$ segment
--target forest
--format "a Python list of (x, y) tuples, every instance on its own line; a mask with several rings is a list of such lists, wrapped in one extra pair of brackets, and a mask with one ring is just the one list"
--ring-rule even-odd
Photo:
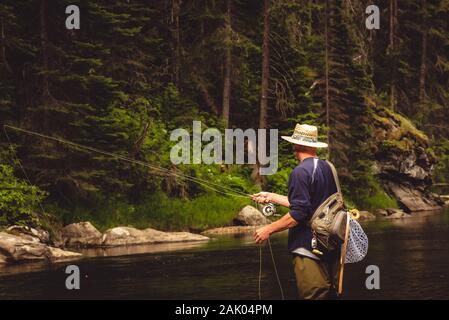
[[(330, 148), (319, 155), (334, 162), (338, 169), (348, 206), (366, 210), (403, 206), (392, 183), (402, 183), (425, 194), (433, 183), (449, 183), (449, 0), (95, 0), (1, 0), (0, 5), (0, 166), (0, 225), (21, 224), (47, 226), (89, 220), (102, 230), (115, 225), (151, 226), (165, 230), (199, 230), (227, 224), (235, 213), (250, 200), (223, 195), (172, 174), (165, 174), (103, 155), (7, 129), (6, 124), (107, 151), (248, 193), (264, 190), (286, 194), (288, 175), (297, 164), (289, 144), (279, 140), (279, 169), (275, 175), (259, 176), (256, 165), (174, 164), (170, 163), (170, 132), (178, 127), (191, 131), (193, 121), (201, 121), (204, 128), (250, 128), (279, 129), (280, 135), (291, 135), (296, 122), (318, 125), (321, 140), (329, 142)], [(367, 7), (373, 4), (380, 8), (380, 29), (368, 30), (365, 24)], [(65, 7), (76, 4), (80, 10), (80, 29), (67, 29)]]

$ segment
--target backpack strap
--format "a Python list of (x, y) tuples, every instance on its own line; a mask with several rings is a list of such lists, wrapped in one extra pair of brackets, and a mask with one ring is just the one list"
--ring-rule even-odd
[(311, 184), (313, 184), (315, 179), (315, 174), (317, 167), (317, 163), (318, 165), (319, 158), (315, 158), (313, 159), (314, 161), (314, 165), (312, 175), (312, 179)]
[(326, 160), (326, 161), (330, 167), (332, 171), (335, 183), (337, 188), (337, 192), (341, 194), (342, 196), (339, 180), (338, 175), (336, 169), (332, 163), (330, 161)]

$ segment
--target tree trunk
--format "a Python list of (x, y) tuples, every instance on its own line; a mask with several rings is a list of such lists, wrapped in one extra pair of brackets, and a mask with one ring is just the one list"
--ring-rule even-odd
[(223, 95), (222, 118), (227, 129), (229, 122), (230, 105), (231, 83), (232, 54), (232, 36), (231, 13), (231, 8), (232, 0), (227, 0), (227, 13), (225, 19), (225, 27), (226, 31), (225, 44), (225, 50), (224, 73)]
[(309, 0), (307, 3), (307, 8), (308, 22), (307, 33), (308, 37), (310, 37), (312, 36), (313, 26), (313, 16), (312, 12), (313, 10), (312, 3), (313, 5), (313, 0)]
[[(397, 0), (390, 0), (389, 17), (390, 30), (389, 37), (389, 52), (394, 54), (395, 44), (395, 33), (397, 13)], [(394, 64), (393, 69), (391, 73), (390, 94), (390, 106), (393, 111), (396, 109), (396, 89), (395, 85), (396, 77), (396, 64)]]
[(216, 102), (209, 92), (206, 86), (199, 80), (198, 79), (197, 84), (201, 92), (203, 98), (207, 105), (215, 115), (218, 115), (219, 113), (219, 109), (216, 103)]
[(329, 84), (329, 31), (328, 20), (329, 10), (328, 6), (329, 6), (328, 0), (326, 0), (325, 7), (325, 99), (326, 117), (327, 135), (328, 151), (327, 149), (328, 155), (328, 159), (330, 156), (330, 107)]
[[(269, 14), (270, 0), (264, 0), (264, 8), (263, 12), (264, 16), (263, 44), (262, 52), (263, 51), (262, 71), (261, 90), (260, 109), (259, 126), (260, 129), (267, 129), (268, 98), (269, 78), (269, 59), (270, 55), (269, 40), (270, 27), (269, 22)], [(264, 180), (259, 171), (260, 164), (257, 160), (252, 173), (252, 177), (256, 185), (263, 186)]]
[(263, 129), (267, 127), (268, 96), (269, 80), (269, 58), (270, 54), (269, 41), (269, 34), (270, 30), (269, 19), (269, 12), (270, 0), (264, 0), (264, 21), (263, 44), (263, 54), (262, 71), (261, 92), (260, 109), (259, 128)]
[(131, 158), (135, 158), (138, 153), (140, 153), (142, 146), (150, 128), (150, 121), (148, 121), (145, 125), (140, 135), (134, 143), (133, 147), (130, 153), (130, 156)]
[(422, 0), (423, 22), (422, 30), (421, 55), (420, 75), (419, 78), (419, 103), (422, 103), (424, 99), (426, 94), (425, 90), (426, 84), (426, 71), (427, 49), (427, 43), (428, 35), (427, 20), (426, 16), (427, 12), (427, 5), (426, 0)]
[(48, 74), (49, 68), (48, 44), (48, 40), (46, 14), (46, 0), (41, 0), (40, 7), (40, 34), (41, 50), (42, 68), (43, 72), (41, 81), (42, 91), (41, 99), (44, 104), (48, 102), (50, 97), (49, 84)]
[(174, 52), (172, 70), (173, 68), (172, 76), (172, 80), (179, 89), (180, 83), (180, 76), (181, 54), (181, 47), (180, 24), (179, 20), (180, 8), (183, 0), (172, 0), (171, 17), (171, 24)]
[(2, 60), (6, 70), (9, 74), (12, 74), (12, 70), (11, 67), (10, 67), (6, 57), (6, 41), (5, 28), (3, 18), (1, 21), (0, 19), (0, 23), (1, 31), (0, 29), (1, 35), (0, 34), (1, 37), (0, 42), (1, 46)]

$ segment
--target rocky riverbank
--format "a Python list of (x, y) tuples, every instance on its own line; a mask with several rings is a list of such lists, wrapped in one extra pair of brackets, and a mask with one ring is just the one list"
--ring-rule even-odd
[(205, 236), (187, 232), (164, 232), (149, 228), (142, 230), (130, 227), (116, 227), (108, 230), (102, 234), (89, 222), (82, 222), (68, 225), (61, 230), (62, 244), (66, 247), (111, 247), (132, 245), (164, 243), (196, 241), (206, 241), (210, 239)]
[(189, 242), (207, 241), (209, 238), (203, 235), (195, 234), (187, 232), (164, 232), (149, 228), (142, 230), (130, 227), (118, 227), (110, 229), (103, 233), (99, 231), (89, 222), (81, 222), (68, 225), (60, 230), (60, 241), (51, 242), (48, 232), (32, 228), (19, 226), (13, 226), (0, 233), (0, 264), (27, 261), (31, 261), (42, 260), (52, 262), (63, 261), (82, 258), (82, 254), (65, 249), (94, 248), (102, 248), (150, 244)]
[(196, 234), (188, 232), (165, 232), (149, 228), (141, 230), (132, 227), (122, 226), (112, 228), (102, 233), (89, 222), (82, 222), (70, 224), (58, 231), (57, 240), (51, 242), (48, 232), (28, 227), (12, 226), (0, 233), (0, 263), (10, 263), (24, 261), (46, 260), (52, 262), (73, 259), (77, 259), (83, 257), (80, 253), (68, 250), (65, 248), (77, 250), (84, 248), (107, 248), (142, 245), (152, 245), (188, 242), (196, 242), (207, 241), (211, 238), (206, 235), (213, 236), (220, 234), (243, 233), (253, 229), (257, 226), (269, 223), (269, 220), (254, 207), (246, 206), (233, 219), (234, 226), (210, 230), (202, 234)]
[[(108, 230), (102, 233), (89, 222), (74, 223), (66, 226), (59, 231), (59, 240), (51, 242), (48, 232), (28, 227), (14, 226), (0, 232), (0, 264), (17, 262), (42, 260), (51, 262), (64, 261), (82, 258), (83, 254), (71, 250), (77, 250), (81, 248), (113, 248), (142, 245), (153, 245), (188, 242), (192, 243), (196, 242), (207, 241), (212, 237), (224, 235), (251, 234), (258, 228), (271, 222), (260, 211), (251, 206), (244, 206), (234, 219), (231, 226), (210, 229), (198, 234), (187, 232), (165, 232), (149, 228), (142, 230), (131, 227), (120, 226)], [(361, 211), (360, 221), (367, 221), (375, 219), (401, 219), (411, 217), (411, 215), (400, 209), (379, 209), (373, 212)]]

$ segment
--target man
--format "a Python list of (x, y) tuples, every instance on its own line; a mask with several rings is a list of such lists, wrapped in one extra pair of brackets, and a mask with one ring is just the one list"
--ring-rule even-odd
[(257, 230), (254, 235), (255, 241), (261, 243), (268, 239), (271, 234), (289, 229), (288, 240), (288, 249), (293, 255), (293, 261), (298, 291), (300, 299), (332, 299), (337, 297), (336, 291), (338, 279), (338, 273), (340, 266), (339, 259), (340, 249), (323, 256), (319, 256), (312, 252), (312, 232), (307, 223), (317, 208), (331, 195), (335, 193), (337, 189), (330, 166), (324, 161), (317, 158), (317, 148), (326, 148), (328, 144), (317, 141), (318, 133), (315, 126), (297, 124), (292, 136), (282, 136), (283, 139), (293, 144), (295, 156), (300, 162), (290, 174), (288, 184), (288, 196), (265, 192), (261, 192), (253, 195), (253, 200), (259, 203), (266, 203), (270, 202), (290, 208), (290, 212), (278, 220)]

